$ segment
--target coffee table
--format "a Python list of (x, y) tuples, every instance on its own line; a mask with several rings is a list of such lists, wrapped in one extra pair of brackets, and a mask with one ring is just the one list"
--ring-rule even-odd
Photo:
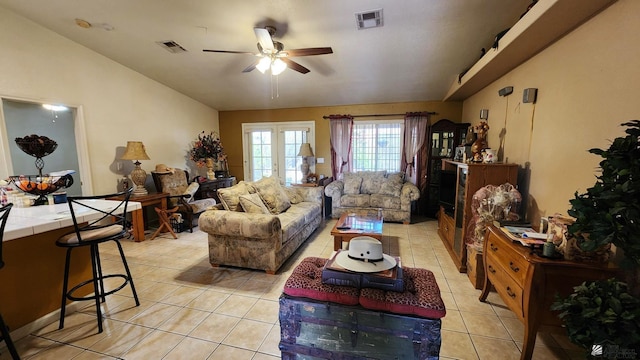
[[(334, 236), (334, 251), (341, 249), (343, 242), (349, 243), (352, 238), (359, 236), (369, 236), (381, 241), (382, 239), (383, 219), (380, 213), (376, 208), (372, 211), (368, 211), (351, 213), (343, 213), (334, 226), (331, 231), (331, 235)], [(344, 226), (350, 227), (346, 230), (337, 229), (339, 227), (343, 227)]]

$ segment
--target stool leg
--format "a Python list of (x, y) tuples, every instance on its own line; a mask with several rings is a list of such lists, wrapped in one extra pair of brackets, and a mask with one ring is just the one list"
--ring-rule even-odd
[(100, 257), (98, 244), (96, 244), (92, 246), (92, 250), (95, 250), (95, 256), (97, 267), (97, 271), (99, 282), (100, 288), (101, 302), (105, 302), (106, 300), (104, 283)]
[(64, 326), (64, 322), (66, 310), (66, 305), (68, 285), (68, 281), (70, 262), (70, 257), (72, 248), (67, 248), (66, 255), (64, 274), (63, 283), (62, 295), (61, 304), (61, 310), (59, 324), (59, 329), (62, 329)]
[(10, 333), (1, 315), (0, 316), (0, 332), (5, 342), (10, 354), (11, 354), (13, 360), (19, 360), (20, 358), (14, 345), (10, 336)]
[(140, 304), (137, 294), (132, 276), (124, 253), (120, 242), (118, 239), (113, 240), (115, 241), (118, 247), (121, 257), (126, 273), (128, 277), (129, 283), (130, 286), (135, 300), (136, 306), (139, 306)]
[(90, 247), (91, 259), (93, 279), (94, 293), (98, 326), (98, 333), (101, 333), (103, 331), (102, 320), (102, 314), (100, 306), (100, 298), (104, 297), (101, 289), (99, 289), (99, 283), (97, 265), (97, 261), (96, 257), (97, 245), (93, 243)]

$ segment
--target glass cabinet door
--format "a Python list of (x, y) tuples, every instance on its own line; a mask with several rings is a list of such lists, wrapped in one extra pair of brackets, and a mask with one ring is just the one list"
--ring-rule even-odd
[(451, 157), (453, 154), (453, 150), (455, 142), (454, 136), (454, 132), (450, 131), (435, 131), (432, 133), (431, 146), (431, 152), (432, 156), (447, 157)]

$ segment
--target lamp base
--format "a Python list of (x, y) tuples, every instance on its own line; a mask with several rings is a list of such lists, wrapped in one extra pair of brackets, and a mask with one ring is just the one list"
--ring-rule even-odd
[(144, 186), (141, 186), (135, 185), (135, 188), (132, 194), (133, 197), (138, 196), (143, 196), (148, 195), (148, 192)]

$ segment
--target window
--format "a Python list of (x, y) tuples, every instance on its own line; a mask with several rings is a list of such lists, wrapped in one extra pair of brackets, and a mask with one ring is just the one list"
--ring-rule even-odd
[(244, 178), (249, 181), (255, 181), (275, 174), (287, 185), (302, 182), (302, 173), (301, 168), (302, 158), (297, 156), (301, 143), (308, 142), (315, 148), (314, 135), (315, 122), (302, 121), (300, 122), (263, 123), (251, 123), (243, 124), (243, 131), (245, 135), (243, 139), (245, 174)]
[(403, 124), (403, 120), (388, 120), (386, 121), (355, 121), (354, 124), (352, 138), (352, 167), (353, 171), (379, 171), (383, 170), (395, 172), (400, 171), (401, 164)]

